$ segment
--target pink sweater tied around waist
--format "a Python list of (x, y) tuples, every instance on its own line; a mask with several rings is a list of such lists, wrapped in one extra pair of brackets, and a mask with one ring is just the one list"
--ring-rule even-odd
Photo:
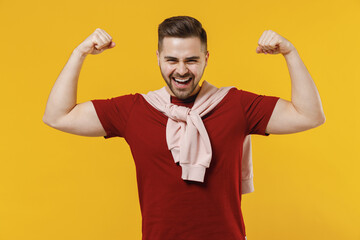
[[(213, 109), (226, 95), (232, 87), (224, 87), (218, 88), (205, 81), (204, 81), (192, 108), (176, 105), (171, 102), (171, 97), (165, 87), (158, 90), (152, 91), (142, 95), (149, 104), (169, 118), (167, 122), (166, 131), (166, 139), (168, 148), (171, 152), (174, 159), (175, 163), (179, 163), (182, 169), (182, 179), (200, 182), (204, 182), (205, 171), (210, 165), (212, 157), (212, 151), (209, 137), (206, 130), (201, 117), (205, 115)], [(242, 187), (242, 194), (249, 193), (254, 191), (253, 182), (253, 173), (250, 135), (247, 135), (244, 140), (243, 148), (241, 181)]]

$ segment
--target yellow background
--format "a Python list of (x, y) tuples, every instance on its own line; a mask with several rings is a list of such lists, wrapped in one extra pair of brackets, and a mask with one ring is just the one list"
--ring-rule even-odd
[(137, 192), (135, 166), (128, 146), (123, 138), (82, 137), (58, 131), (44, 124), (42, 118), (49, 93), (56, 79), (74, 48), (99, 27), (110, 33), (117, 46), (99, 55), (87, 57), (82, 68), (78, 88), (78, 102), (111, 97), (137, 92), (144, 93), (165, 86), (156, 59), (157, 27), (165, 18), (177, 15), (189, 15), (199, 19), (208, 34), (209, 63), (202, 78), (217, 86), (233, 86), (259, 94), (278, 96), (291, 101), (291, 83), (285, 60), (281, 55), (255, 54), (257, 42), (264, 30), (272, 29), (293, 43), (311, 74), (320, 94), (327, 122), (317, 128), (295, 134), (262, 136), (252, 135), (255, 182), (255, 192), (244, 196), (242, 205), (248, 240), (360, 239), (360, 200), (359, 107), (360, 5), (359, 0), (331, 1), (228, 1), (191, 0), (175, 1), (75, 1), (71, 0), (53, 1), (38, 0), (26, 1), (4, 1), (0, 0), (0, 77), (1, 81), (0, 198), (0, 240), (90, 240), (141, 239), (141, 216)]

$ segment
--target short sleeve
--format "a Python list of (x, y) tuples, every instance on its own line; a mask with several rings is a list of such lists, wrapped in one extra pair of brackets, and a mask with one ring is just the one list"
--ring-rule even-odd
[(125, 133), (127, 122), (129, 118), (130, 114), (135, 102), (135, 95), (131, 94), (106, 99), (95, 99), (91, 100), (93, 104), (96, 111), (98, 117), (106, 133), (105, 139), (115, 137), (125, 137)]
[(276, 104), (280, 97), (272, 96), (261, 95), (247, 91), (243, 90), (239, 90), (241, 95), (240, 99), (244, 110), (244, 114), (246, 119), (247, 125), (247, 134), (255, 134), (267, 136), (271, 135), (265, 132), (267, 126)]

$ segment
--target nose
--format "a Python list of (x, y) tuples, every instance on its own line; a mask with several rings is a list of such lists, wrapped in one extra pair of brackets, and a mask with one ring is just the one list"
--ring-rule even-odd
[(184, 76), (188, 71), (188, 69), (185, 63), (181, 62), (179, 62), (179, 63), (176, 70), (177, 70), (177, 72), (180, 76)]

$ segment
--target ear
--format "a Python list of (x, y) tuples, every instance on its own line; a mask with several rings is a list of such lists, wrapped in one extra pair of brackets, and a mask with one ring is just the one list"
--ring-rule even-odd
[(205, 57), (205, 68), (207, 66), (209, 55), (209, 51), (207, 51), (207, 53)]
[(157, 49), (156, 53), (158, 61), (158, 65), (160, 66), (160, 58), (159, 51)]

